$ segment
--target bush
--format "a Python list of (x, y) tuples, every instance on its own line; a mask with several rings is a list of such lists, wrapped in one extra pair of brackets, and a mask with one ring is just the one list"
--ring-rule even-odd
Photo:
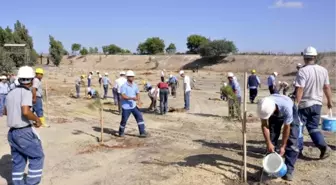
[(201, 45), (209, 41), (208, 40), (206, 37), (199, 35), (197, 35), (193, 34), (195, 35), (190, 35), (187, 39), (187, 48), (190, 50), (186, 53), (189, 54), (199, 54), (199, 50)]
[(163, 40), (158, 37), (150, 37), (152, 38), (147, 38), (145, 42), (139, 44), (137, 50), (139, 54), (155, 54), (164, 53), (165, 45)]
[(87, 55), (89, 52), (84, 46), (80, 51), (80, 54), (83, 56)]
[(49, 52), (50, 56), (54, 65), (58, 67), (60, 65), (62, 58), (64, 54), (64, 48), (61, 42), (54, 39), (54, 37), (50, 35), (49, 38), (49, 45), (50, 43)]
[(168, 47), (166, 49), (166, 53), (171, 54), (177, 53), (176, 52), (176, 48), (175, 44), (171, 43), (170, 43)]
[(226, 54), (232, 53), (236, 53), (238, 50), (235, 45), (232, 41), (228, 41), (224, 39), (222, 40), (215, 40), (205, 43), (200, 46), (200, 55), (203, 56), (211, 56), (209, 57), (228, 55)]

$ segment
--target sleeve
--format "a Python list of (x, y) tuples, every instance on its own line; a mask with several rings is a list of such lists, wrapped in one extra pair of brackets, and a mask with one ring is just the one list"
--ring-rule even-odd
[(32, 92), (27, 90), (24, 90), (23, 88), (22, 93), (22, 97), (20, 98), (22, 98), (21, 102), (21, 106), (30, 106), (31, 108), (32, 104)]
[(284, 112), (284, 124), (289, 125), (293, 122), (293, 111), (292, 107), (289, 107), (285, 109)]
[(328, 72), (329, 71), (325, 70), (326, 76), (325, 74), (325, 78), (324, 85), (329, 85), (330, 84)]
[(33, 83), (33, 88), (34, 88), (38, 89), (39, 85), (39, 80), (36, 78), (34, 78)]
[(136, 94), (138, 94), (140, 93), (138, 86), (137, 85), (135, 86)]
[(126, 89), (125, 85), (122, 85), (120, 88), (120, 93), (122, 94), (126, 94)]
[(305, 87), (306, 80), (305, 76), (301, 70), (298, 71), (300, 72), (298, 72), (296, 77), (295, 82), (296, 87)]

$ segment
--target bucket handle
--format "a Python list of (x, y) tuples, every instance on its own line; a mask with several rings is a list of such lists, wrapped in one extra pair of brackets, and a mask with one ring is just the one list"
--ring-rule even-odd
[(329, 109), (329, 117), (333, 117), (332, 113), (332, 109)]

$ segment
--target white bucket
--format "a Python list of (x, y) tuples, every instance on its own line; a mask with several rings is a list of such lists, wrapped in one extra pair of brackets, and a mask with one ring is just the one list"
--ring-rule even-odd
[(287, 172), (287, 167), (284, 162), (282, 157), (278, 154), (274, 152), (275, 153), (268, 154), (265, 158), (264, 156), (263, 163), (263, 168), (265, 172), (272, 176), (279, 177), (280, 177), (284, 176)]

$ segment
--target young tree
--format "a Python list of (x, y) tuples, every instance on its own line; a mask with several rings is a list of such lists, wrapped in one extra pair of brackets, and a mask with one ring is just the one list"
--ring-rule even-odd
[(164, 41), (165, 40), (158, 38), (160, 37), (150, 37), (152, 38), (147, 38), (145, 42), (138, 45), (137, 51), (141, 54), (153, 54), (164, 53), (165, 46)]
[(96, 46), (94, 49), (94, 53), (97, 54), (98, 52), (98, 48)]
[(84, 47), (80, 50), (80, 54), (83, 55), (83, 56), (88, 54), (90, 52)]
[(166, 49), (166, 53), (171, 54), (175, 54), (176, 52), (176, 48), (175, 44), (171, 43), (170, 43), (168, 47)]
[(78, 53), (75, 53), (81, 50), (81, 44), (75, 43), (73, 45), (72, 43), (71, 50), (72, 50), (72, 54), (76, 54), (75, 55)]
[(107, 49), (108, 53), (108, 54), (112, 54), (113, 56), (113, 54), (122, 53), (122, 49), (118, 46), (114, 44), (110, 44), (112, 45), (109, 45)]
[(53, 36), (49, 35), (49, 45), (50, 43), (49, 52), (50, 56), (54, 65), (58, 67), (59, 66), (63, 56), (64, 52), (64, 48), (61, 42), (56, 40), (55, 40)]
[(193, 34), (195, 35), (190, 35), (187, 39), (187, 48), (189, 49), (189, 53), (195, 54), (199, 54), (199, 47), (203, 44), (207, 42), (209, 40), (205, 37), (200, 35), (197, 35)]
[(94, 54), (94, 49), (95, 48), (89, 47), (89, 51), (88, 49), (89, 54)]
[(201, 56), (211, 56), (209, 57), (215, 56), (219, 56), (226, 55), (230, 53), (236, 53), (238, 50), (234, 43), (231, 41), (229, 41), (224, 39), (222, 40), (215, 40), (208, 42), (205, 43), (201, 45), (199, 50)]

